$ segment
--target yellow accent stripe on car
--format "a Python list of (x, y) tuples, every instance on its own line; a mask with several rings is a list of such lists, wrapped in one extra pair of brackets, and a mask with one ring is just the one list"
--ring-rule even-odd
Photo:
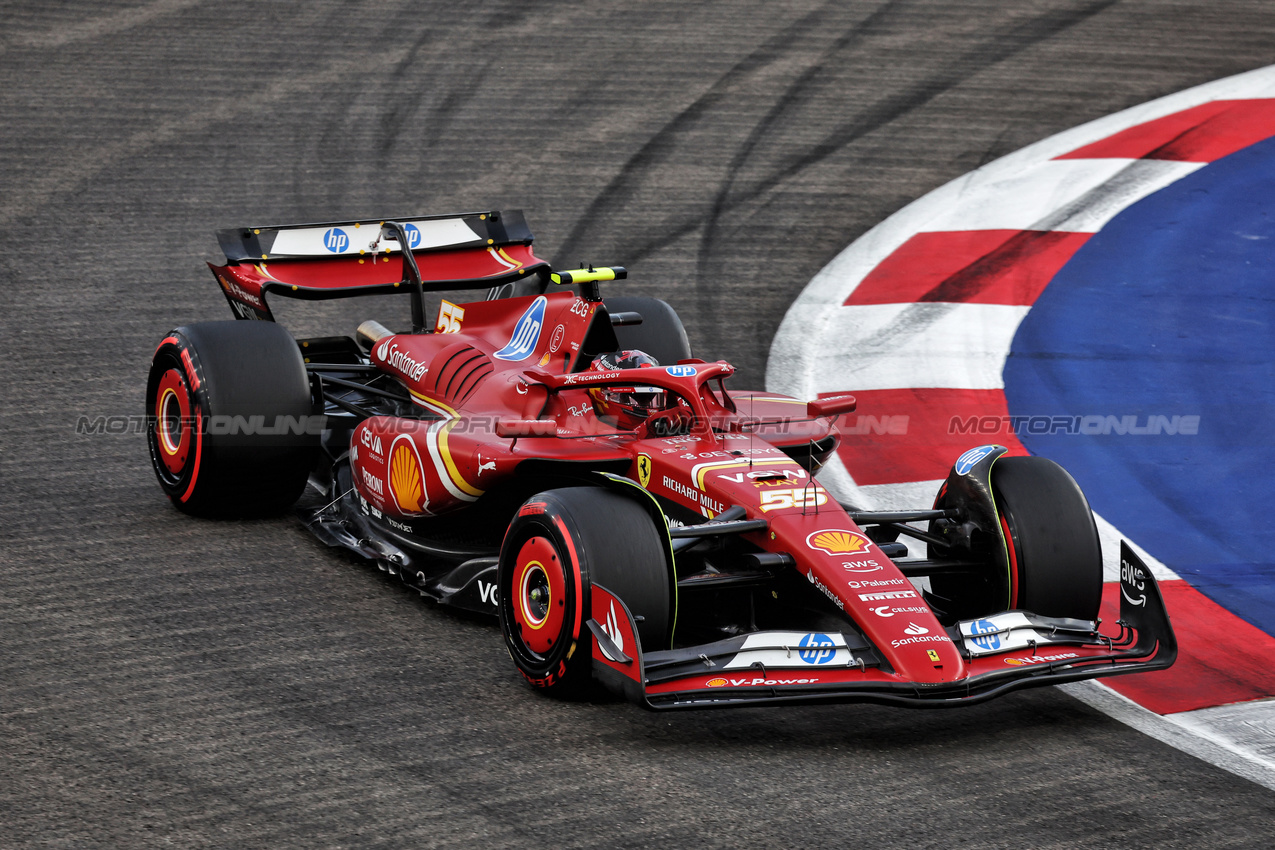
[(456, 411), (446, 405), (416, 391), (408, 387), (408, 391), (415, 403), (450, 419), (458, 418)]
[(475, 497), (481, 496), (485, 491), (472, 486), (464, 478), (455, 463), (448, 445), (448, 433), (458, 420), (451, 420), (438, 431), (438, 441), (440, 452), (444, 461), (448, 475), (457, 487), (466, 494)]

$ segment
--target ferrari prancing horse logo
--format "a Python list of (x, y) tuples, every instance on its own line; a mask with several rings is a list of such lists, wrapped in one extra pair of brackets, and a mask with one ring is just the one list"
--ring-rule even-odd
[(637, 458), (637, 467), (639, 482), (643, 488), (647, 488), (651, 475), (651, 458), (647, 455), (643, 454), (639, 454)]

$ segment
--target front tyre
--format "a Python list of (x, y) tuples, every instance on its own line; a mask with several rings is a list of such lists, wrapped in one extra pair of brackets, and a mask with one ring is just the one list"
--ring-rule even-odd
[(1102, 597), (1102, 555), (1097, 529), (1090, 507), (1077, 482), (1057, 463), (1042, 457), (1003, 457), (994, 464), (991, 479), (1005, 540), (1014, 585), (1011, 589), (1011, 606), (1046, 616), (1092, 621), (1097, 618)]
[(667, 648), (673, 628), (676, 588), (669, 566), (666, 535), (654, 522), (649, 512), (633, 499), (601, 487), (574, 487), (540, 493), (524, 503), (508, 530), (501, 551), (498, 575), (499, 614), (506, 645), (517, 667), (530, 684), (555, 695), (572, 696), (585, 692), (591, 681), (591, 636), (586, 624), (591, 615), (591, 589), (595, 582), (620, 597), (638, 620), (638, 636), (647, 649)]
[(172, 331), (156, 349), (148, 376), (146, 402), (148, 448), (160, 486), (179, 510), (199, 516), (250, 516), (277, 513), (293, 505), (303, 490), (318, 447), (319, 434), (314, 417), (309, 381), (298, 346), (286, 329), (268, 322), (229, 321), (191, 324)]
[[(968, 620), (1008, 610), (1025, 610), (1044, 616), (1092, 621), (1097, 618), (1102, 592), (1102, 556), (1094, 517), (1080, 486), (1061, 466), (1045, 457), (999, 457), (991, 467), (989, 482), (995, 508), (993, 521), (997, 526), (974, 530), (969, 550), (938, 549), (931, 557), (981, 560), (985, 566), (976, 572), (932, 575), (927, 598), (951, 620)], [(960, 507), (949, 496), (938, 500), (935, 507)]]

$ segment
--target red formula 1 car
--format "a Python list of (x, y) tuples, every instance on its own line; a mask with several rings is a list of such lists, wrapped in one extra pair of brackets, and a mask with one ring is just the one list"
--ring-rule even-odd
[[(1002, 446), (974, 447), (957, 459), (931, 508), (877, 513), (837, 503), (814, 477), (837, 443), (836, 417), (855, 408), (850, 395), (809, 401), (727, 389), (731, 365), (694, 359), (680, 321), (666, 302), (646, 297), (601, 297), (601, 285), (627, 276), (621, 267), (555, 271), (532, 254), (530, 232), (520, 212), (490, 212), (403, 220), (233, 229), (218, 233), (227, 264), (210, 267), (240, 320), (179, 326), (158, 344), (148, 380), (149, 446), (160, 485), (179, 509), (201, 515), (277, 512), (294, 505), (316, 537), (360, 554), (437, 601), (497, 616), (517, 669), (538, 689), (569, 693), (596, 680), (651, 709), (819, 701), (871, 701), (908, 706), (947, 706), (979, 701), (1014, 689), (1168, 667), (1177, 647), (1156, 581), (1126, 546), (1123, 551), (1121, 620), (1098, 629), (1102, 573), (1098, 535), (1087, 501), (1068, 473), (1042, 457), (1005, 457)], [(272, 321), (267, 294), (309, 299), (392, 293), (410, 298), (412, 327), (399, 333), (367, 320), (354, 335), (298, 340)], [(485, 299), (441, 303), (428, 324), (425, 292), (487, 290)]]

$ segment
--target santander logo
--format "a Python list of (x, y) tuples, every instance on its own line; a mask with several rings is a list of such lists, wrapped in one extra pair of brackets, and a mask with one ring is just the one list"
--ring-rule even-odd
[(377, 348), (377, 354), (386, 366), (399, 372), (413, 381), (419, 381), (427, 370), (427, 364), (411, 357), (407, 352), (400, 350), (397, 343), (384, 342)]

